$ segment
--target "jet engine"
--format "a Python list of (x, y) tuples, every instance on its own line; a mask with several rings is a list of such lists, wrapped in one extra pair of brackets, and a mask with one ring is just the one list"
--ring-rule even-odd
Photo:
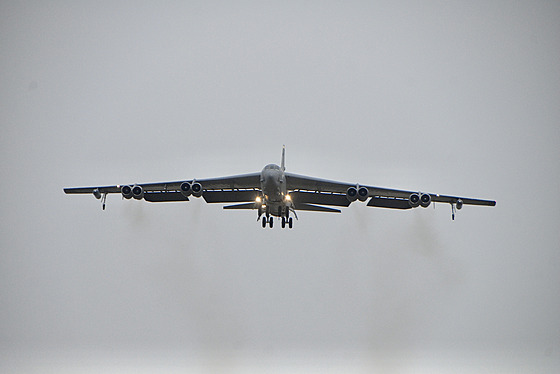
[(132, 189), (132, 187), (128, 185), (125, 185), (121, 187), (121, 192), (123, 197), (127, 199), (128, 199), (132, 198), (133, 194)]
[(366, 201), (369, 196), (369, 190), (365, 187), (359, 187), (357, 190), (358, 199), (363, 202)]
[(456, 202), (456, 206), (457, 210), (460, 210), (463, 206), (463, 201), (460, 199), (459, 198)]
[(203, 192), (202, 186), (200, 183), (196, 182), (195, 182), (191, 185), (192, 195), (196, 197), (201, 197)]
[(138, 185), (134, 185), (132, 188), (132, 195), (136, 200), (140, 200), (142, 199), (144, 195), (144, 191), (142, 187)]
[(358, 198), (358, 189), (355, 187), (349, 187), (346, 192), (346, 199), (347, 197), (348, 201), (353, 202), (357, 200)]
[(180, 186), (180, 191), (183, 196), (188, 197), (192, 194), (192, 185), (188, 182), (183, 182)]
[(430, 205), (431, 201), (431, 197), (430, 194), (425, 193), (421, 193), (423, 194), (420, 194), (420, 205), (425, 208), (426, 208)]
[(412, 193), (409, 197), (408, 201), (409, 201), (410, 206), (414, 208), (418, 207), (420, 204), (420, 194), (416, 193)]

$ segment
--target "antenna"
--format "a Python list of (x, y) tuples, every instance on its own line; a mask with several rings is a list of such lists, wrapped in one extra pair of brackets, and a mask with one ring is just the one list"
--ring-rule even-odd
[(284, 172), (285, 170), (285, 145), (283, 145), (282, 154), (281, 167)]

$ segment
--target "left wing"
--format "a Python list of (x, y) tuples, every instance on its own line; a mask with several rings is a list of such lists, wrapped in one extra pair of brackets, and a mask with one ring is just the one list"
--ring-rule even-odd
[(486, 200), (455, 196), (440, 195), (433, 193), (423, 193), (416, 191), (411, 191), (386, 188), (333, 181), (289, 173), (286, 173), (286, 181), (288, 190), (294, 193), (317, 194), (315, 199), (324, 201), (315, 201), (315, 203), (327, 205), (338, 205), (330, 203), (333, 201), (343, 203), (343, 198), (348, 201), (346, 195), (350, 188), (367, 188), (367, 194), (364, 199), (369, 199), (368, 206), (398, 209), (409, 209), (415, 205), (409, 202), (413, 195), (429, 195), (430, 199), (429, 202), (434, 202), (455, 204), (459, 210), (463, 204), (468, 205), (495, 206), (497, 202), (490, 200)]

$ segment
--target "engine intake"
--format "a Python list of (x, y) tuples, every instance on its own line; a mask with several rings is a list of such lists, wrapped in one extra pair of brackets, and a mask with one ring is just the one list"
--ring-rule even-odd
[(197, 182), (195, 182), (191, 185), (192, 195), (196, 197), (201, 197), (203, 192), (203, 189), (201, 184)]
[(125, 185), (121, 187), (121, 192), (122, 196), (126, 199), (129, 199), (133, 197), (132, 187), (128, 185)]
[(410, 206), (414, 208), (418, 207), (420, 204), (420, 195), (417, 193), (412, 193), (409, 197), (408, 201), (409, 201)]
[(363, 202), (366, 201), (369, 196), (369, 190), (365, 187), (360, 187), (357, 189), (358, 199)]
[(430, 205), (431, 201), (431, 197), (430, 194), (423, 193), (421, 194), (420, 195), (420, 205), (425, 208), (426, 208)]
[(144, 191), (142, 187), (138, 185), (136, 185), (132, 187), (132, 195), (136, 200), (140, 200), (142, 199), (144, 195)]
[(347, 197), (348, 201), (353, 202), (357, 200), (358, 198), (358, 189), (355, 187), (349, 187), (346, 192), (346, 199)]
[(180, 191), (183, 196), (188, 197), (192, 194), (192, 185), (188, 182), (183, 182), (180, 186)]

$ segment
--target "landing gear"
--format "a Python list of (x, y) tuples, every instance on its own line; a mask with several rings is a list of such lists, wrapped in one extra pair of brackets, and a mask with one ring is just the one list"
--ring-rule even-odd
[(451, 203), (452, 216), (452, 220), (455, 220), (456, 208), (456, 207), (454, 203)]
[(103, 193), (102, 197), (101, 198), (102, 206), (102, 210), (105, 210), (106, 206), (106, 203), (107, 193)]
[(266, 229), (267, 223), (270, 228), (273, 228), (273, 221), (274, 223), (273, 217), (263, 217), (262, 220), (262, 227)]
[[(262, 227), (265, 228), (268, 226), (269, 228), (273, 228), (274, 226), (274, 217), (270, 216), (268, 217), (262, 217), (261, 224), (262, 222)], [(293, 221), (292, 217), (286, 217), (282, 216), (281, 219), (281, 227), (286, 229), (286, 225), (289, 229), (292, 229), (293, 225)]]
[[(295, 215), (295, 211), (290, 209), (289, 207), (279, 207), (277, 216), (280, 220), (281, 228), (285, 228), (287, 227), (291, 229), (293, 226), (293, 220), (290, 216), (290, 211), (293, 211)], [(274, 217), (267, 208), (265, 212), (259, 208), (259, 215), (256, 221), (261, 220), (262, 228), (270, 227), (268, 228), (273, 228), (276, 215)], [(266, 214), (266, 216), (261, 217), (262, 214)], [(295, 217), (297, 218), (297, 214)]]

